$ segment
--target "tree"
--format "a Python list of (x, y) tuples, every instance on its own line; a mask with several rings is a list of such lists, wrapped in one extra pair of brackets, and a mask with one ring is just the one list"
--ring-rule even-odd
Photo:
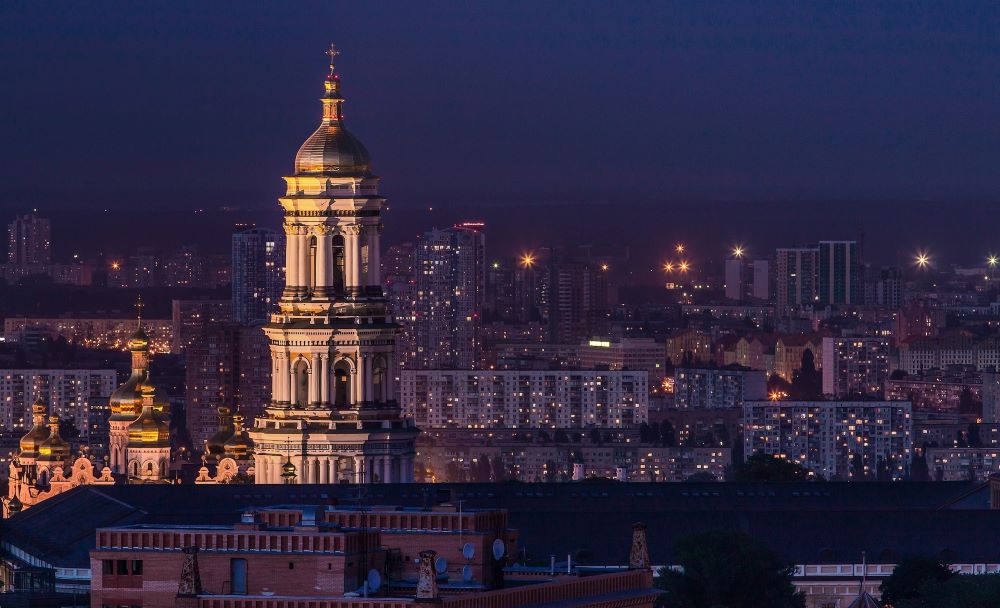
[(664, 447), (677, 447), (677, 439), (675, 430), (671, 423), (667, 420), (663, 420), (660, 425), (660, 439)]
[(601, 432), (596, 428), (591, 428), (589, 435), (590, 441), (592, 444), (599, 445), (602, 443)]
[(979, 418), (982, 417), (982, 405), (981, 401), (977, 401), (973, 395), (970, 387), (966, 386), (961, 390), (959, 397), (959, 413), (971, 417)]
[(822, 398), (822, 373), (817, 370), (815, 366), (815, 359), (812, 350), (807, 348), (803, 350), (800, 369), (794, 372), (790, 393), (793, 398), (803, 400), (817, 400)]
[(569, 443), (569, 437), (564, 429), (557, 429), (554, 434), (554, 440), (556, 444), (563, 443)]
[(995, 574), (952, 576), (943, 582), (934, 580), (923, 583), (919, 588), (917, 597), (900, 600), (897, 604), (892, 604), (898, 608), (994, 608), (1000, 604), (1000, 575)]
[(784, 563), (768, 548), (748, 535), (730, 531), (711, 531), (682, 538), (677, 542), (673, 562), (681, 566), (680, 570), (662, 570), (655, 584), (665, 592), (657, 599), (657, 607), (668, 608), (805, 608), (804, 596), (795, 590), (791, 580), (792, 567)]
[(933, 558), (916, 556), (902, 558), (897, 565), (890, 576), (883, 581), (880, 587), (883, 602), (895, 606), (905, 600), (911, 600), (921, 597), (921, 589), (926, 583), (935, 582), (941, 583), (947, 581), (954, 575), (948, 566)]
[(929, 469), (926, 457), (926, 450), (921, 450), (919, 455), (913, 458), (909, 477), (911, 481), (930, 481), (930, 476)]
[(802, 481), (807, 480), (809, 472), (799, 464), (759, 452), (749, 457), (746, 462), (737, 465), (734, 469), (733, 480), (740, 482), (749, 482), (760, 481), (779, 482)]

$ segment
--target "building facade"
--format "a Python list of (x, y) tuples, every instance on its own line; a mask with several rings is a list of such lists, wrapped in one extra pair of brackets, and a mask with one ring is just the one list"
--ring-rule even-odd
[(481, 366), (482, 346), (482, 320), (485, 298), (485, 227), (480, 222), (466, 222), (447, 229), (430, 231), (420, 236), (417, 242), (415, 256), (415, 298), (412, 323), (406, 330), (414, 335), (414, 351), (411, 369), (473, 369)]
[(825, 337), (822, 342), (822, 366), (822, 383), (823, 393), (837, 398), (852, 395), (881, 395), (890, 372), (889, 358), (890, 354), (889, 342), (887, 338), (873, 337), (847, 337), (843, 338)]
[(744, 401), (765, 399), (767, 395), (767, 377), (765, 371), (740, 368), (676, 368), (674, 375), (674, 404), (677, 409), (720, 409), (741, 407)]
[(51, 227), (50, 220), (42, 218), (32, 213), (18, 216), (8, 225), (8, 264), (20, 266), (35, 265), (51, 265)]
[(786, 315), (789, 311), (806, 306), (811, 306), (815, 304), (818, 297), (818, 288), (817, 283), (819, 249), (812, 247), (802, 248), (781, 248), (776, 251), (776, 306), (779, 314)]
[(863, 274), (857, 241), (820, 241), (818, 248), (818, 277), (817, 288), (818, 302), (822, 305), (840, 305), (863, 304), (863, 292), (860, 279)]
[(266, 322), (276, 307), (284, 284), (285, 248), (283, 233), (264, 229), (252, 229), (234, 233), (232, 241), (232, 309), (235, 322), (246, 325), (251, 325)]
[(909, 402), (861, 401), (749, 401), (744, 403), (744, 457), (748, 458), (758, 452), (795, 462), (825, 479), (901, 479), (908, 473), (912, 454), (912, 407)]
[(399, 329), (387, 313), (380, 271), (381, 214), (385, 200), (378, 194), (379, 179), (372, 174), (370, 156), (362, 144), (343, 125), (340, 77), (335, 72), (331, 47), (331, 63), (322, 100), (323, 112), (320, 126), (297, 151), (293, 175), (286, 177), (287, 194), (279, 200), (283, 210), (286, 239), (286, 280), (277, 311), (263, 328), (270, 344), (272, 369), (271, 400), (262, 416), (256, 417), (250, 436), (254, 444), (255, 483), (277, 483), (294, 478), (300, 483), (328, 483), (332, 481), (397, 482), (413, 480), (414, 439), (420, 432), (401, 414), (389, 373), (396, 365), (395, 339)]
[(418, 426), (429, 428), (608, 428), (632, 426), (646, 421), (648, 417), (648, 375), (646, 371), (558, 370), (554, 371), (514, 370), (481, 371), (463, 370), (407, 370), (402, 373), (400, 396), (405, 414), (415, 420)]
[(99, 433), (98, 419), (106, 419), (106, 404), (117, 383), (117, 371), (111, 370), (7, 369), (0, 371), (0, 424), (3, 428), (14, 431), (28, 428), (31, 423), (32, 404), (39, 400), (52, 405), (50, 413), (72, 423), (80, 433), (80, 439), (84, 442), (90, 441), (92, 429), (95, 441), (104, 442)]

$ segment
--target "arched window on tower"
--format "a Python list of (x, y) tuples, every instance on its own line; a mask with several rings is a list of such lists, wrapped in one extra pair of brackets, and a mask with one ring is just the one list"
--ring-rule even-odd
[(334, 371), (334, 405), (342, 408), (350, 406), (350, 371), (349, 364), (345, 361), (341, 361), (336, 364)]
[(308, 386), (309, 382), (308, 371), (308, 364), (304, 359), (300, 358), (295, 362), (294, 373), (294, 381), (293, 394), (294, 398), (293, 403), (298, 406), (304, 406), (308, 405)]
[(345, 262), (344, 241), (343, 236), (338, 234), (331, 239), (333, 266), (333, 277), (332, 286), (333, 292), (337, 295), (343, 295), (344, 291)]
[(376, 402), (381, 403), (386, 401), (385, 389), (386, 385), (386, 362), (384, 356), (379, 355), (374, 360), (372, 366), (373, 395)]

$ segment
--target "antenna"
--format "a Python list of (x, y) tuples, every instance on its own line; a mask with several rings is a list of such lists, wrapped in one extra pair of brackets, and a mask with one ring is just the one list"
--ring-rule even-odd
[(475, 549), (472, 543), (467, 542), (463, 545), (462, 549), (462, 553), (463, 557), (467, 560), (472, 560), (475, 555)]

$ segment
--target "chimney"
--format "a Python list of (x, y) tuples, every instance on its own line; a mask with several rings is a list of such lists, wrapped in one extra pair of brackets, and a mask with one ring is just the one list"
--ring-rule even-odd
[(420, 558), (418, 579), (416, 591), (416, 601), (422, 603), (440, 602), (440, 598), (438, 594), (437, 577), (436, 567), (435, 563), (436, 551), (430, 550), (426, 550), (419, 553)]
[(632, 540), (629, 558), (629, 569), (639, 569), (644, 570), (650, 568), (650, 561), (647, 542), (646, 527), (645, 523), (635, 523), (633, 526)]
[(190, 546), (182, 549), (184, 557), (174, 608), (183, 608), (196, 607), (198, 603), (197, 596), (202, 595), (202, 588), (198, 564), (198, 547)]

